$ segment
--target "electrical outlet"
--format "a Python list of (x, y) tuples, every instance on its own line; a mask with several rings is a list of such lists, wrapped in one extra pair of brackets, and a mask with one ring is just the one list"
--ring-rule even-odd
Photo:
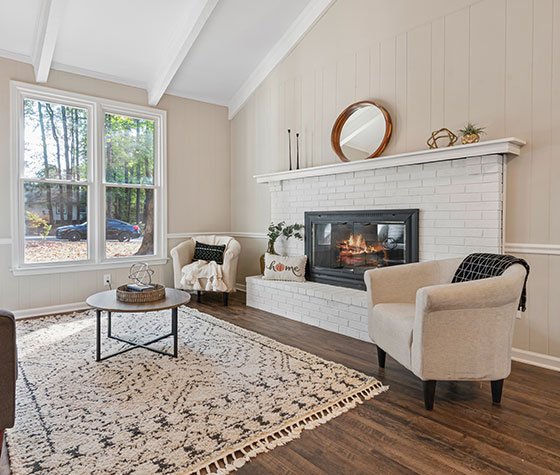
[(104, 274), (103, 277), (103, 282), (104, 286), (110, 287), (112, 282), (111, 278), (111, 274)]

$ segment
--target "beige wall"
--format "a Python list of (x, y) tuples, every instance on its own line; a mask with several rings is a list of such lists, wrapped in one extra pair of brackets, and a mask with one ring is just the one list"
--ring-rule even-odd
[[(172, 96), (165, 95), (157, 107), (167, 111), (168, 174), (167, 185), (168, 207), (168, 233), (182, 233), (204, 231), (229, 231), (230, 217), (229, 201), (230, 197), (230, 134), (226, 108)], [(17, 80), (32, 83), (34, 79), (32, 67), (23, 63), (0, 59), (0, 167), (0, 200), (4, 205), (0, 207), (0, 307), (15, 310), (66, 304), (83, 301), (88, 295), (103, 288), (102, 274), (112, 273), (113, 284), (127, 282), (128, 269), (118, 269), (62, 273), (58, 274), (14, 277), (10, 271), (11, 264), (10, 197), (10, 131), (9, 80)], [(136, 104), (147, 105), (146, 91), (140, 89), (52, 70), (46, 86)], [(156, 278), (171, 284), (172, 275), (169, 264), (156, 268)], [(169, 240), (169, 248), (179, 241)]]
[[(508, 164), (506, 242), (542, 245), (543, 254), (521, 253), (532, 265), (529, 293), (529, 309), (517, 323), (514, 344), (517, 348), (560, 357), (560, 254), (560, 220), (558, 214), (560, 197), (560, 0), (391, 0), (338, 0), (302, 41), (258, 89), (231, 123), (232, 169), (232, 230), (264, 233), (269, 220), (269, 198), (266, 186), (255, 184), (254, 174), (288, 169), (286, 128), (301, 132), (304, 167), (338, 162), (329, 144), (331, 126), (338, 113), (352, 101), (368, 98), (379, 100), (391, 113), (395, 126), (392, 140), (385, 155), (427, 148), (425, 142), (431, 131), (443, 126), (456, 130), (469, 120), (487, 127), (488, 139), (515, 135), (529, 142), (520, 155)], [(249, 240), (244, 251), (244, 260), (264, 250), (264, 240)], [(258, 262), (242, 262), (243, 272), (257, 273)]]

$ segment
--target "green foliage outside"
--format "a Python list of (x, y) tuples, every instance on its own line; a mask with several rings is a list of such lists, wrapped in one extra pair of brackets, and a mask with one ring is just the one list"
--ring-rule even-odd
[[(105, 131), (106, 183), (138, 185), (152, 185), (154, 170), (154, 121), (109, 114), (105, 114)], [(151, 190), (135, 188), (107, 187), (107, 216), (145, 227), (148, 219), (148, 211), (152, 194)]]
[(42, 218), (36, 214), (26, 210), (26, 222), (28, 227), (37, 230), (37, 232), (43, 239), (47, 237), (52, 229), (52, 225), (47, 222), (44, 218)]
[[(24, 188), (27, 229), (40, 230), (41, 235), (46, 236), (60, 226), (70, 224), (80, 224), (87, 219), (87, 201), (84, 187), (76, 186), (76, 182), (86, 182), (88, 178), (88, 119), (87, 110), (65, 105), (29, 99), (24, 100), (24, 177), (33, 180), (63, 180), (69, 183), (43, 184), (39, 182), (28, 182)], [(140, 226), (144, 233), (144, 239), (139, 254), (153, 253), (153, 190), (140, 187), (154, 184), (154, 121), (106, 113), (104, 119), (104, 147), (106, 191), (106, 218), (114, 218)]]

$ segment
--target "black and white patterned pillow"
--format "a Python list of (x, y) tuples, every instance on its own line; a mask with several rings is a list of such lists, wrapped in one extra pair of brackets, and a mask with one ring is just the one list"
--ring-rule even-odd
[(226, 246), (224, 245), (211, 245), (203, 243), (196, 241), (194, 255), (192, 260), (197, 260), (214, 261), (218, 264), (223, 264), (223, 258)]

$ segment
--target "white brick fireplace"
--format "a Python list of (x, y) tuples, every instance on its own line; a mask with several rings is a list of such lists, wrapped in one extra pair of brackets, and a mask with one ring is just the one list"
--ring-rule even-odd
[[(419, 257), (421, 261), (460, 256), (473, 252), (503, 252), (505, 173), (508, 156), (518, 155), (523, 142), (517, 139), (509, 138), (450, 148), (424, 151), (374, 159), (257, 176), (258, 183), (268, 184), (271, 196), (271, 218), (272, 222), (303, 223), (305, 211), (366, 210), (419, 208), (420, 212), (419, 227)], [(266, 281), (259, 276), (247, 277), (247, 305), (353, 337), (368, 341), (366, 296), (364, 291), (311, 282), (301, 283)], [(278, 245), (277, 251), (291, 255), (304, 254), (304, 242), (293, 240)]]

